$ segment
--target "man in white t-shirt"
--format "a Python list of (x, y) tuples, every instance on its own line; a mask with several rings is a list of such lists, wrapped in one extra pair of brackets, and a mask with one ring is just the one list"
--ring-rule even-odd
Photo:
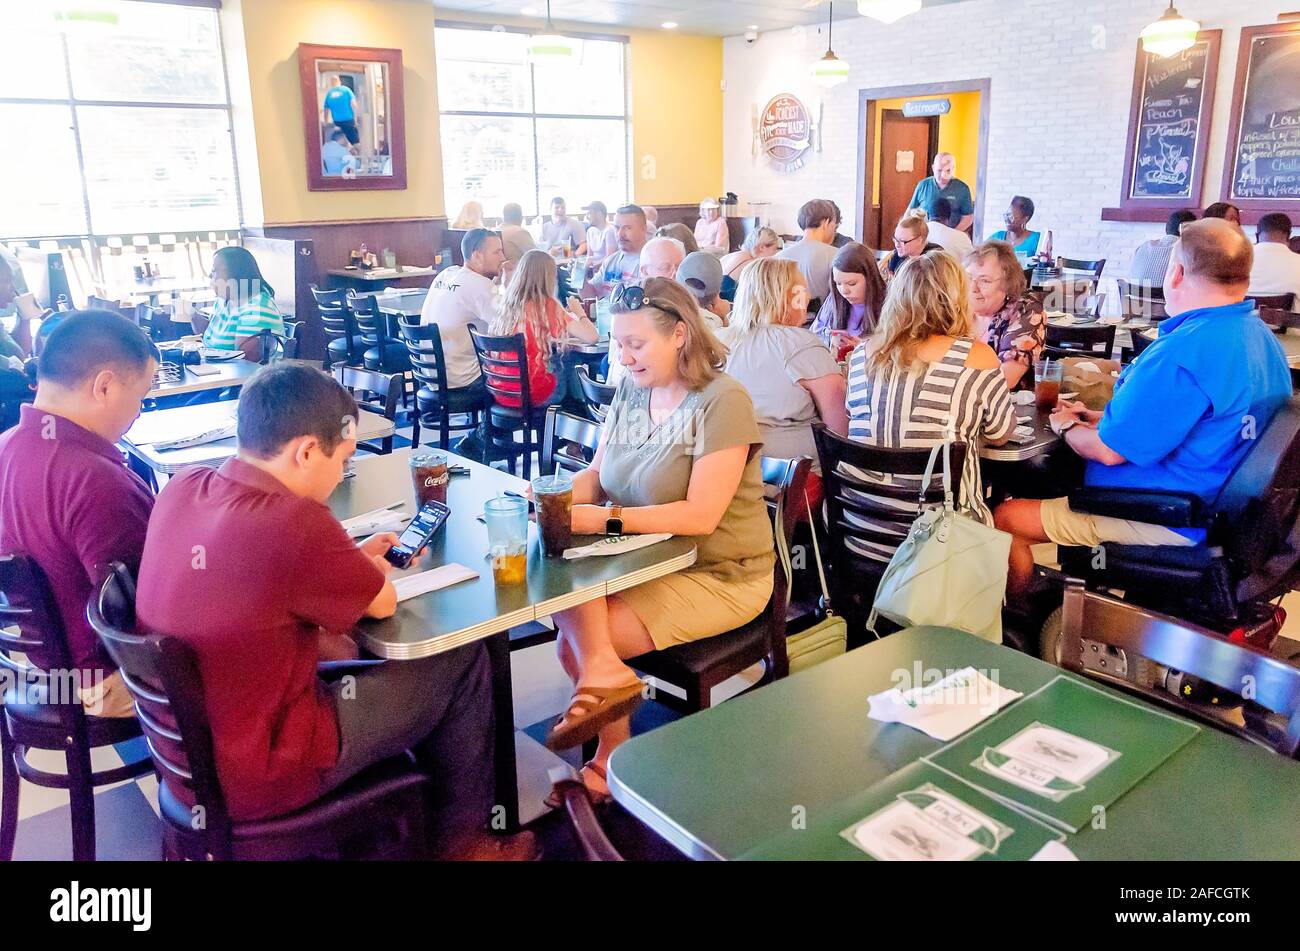
[(446, 366), (448, 388), (459, 389), (483, 385), (479, 382), (481, 371), (468, 331), (471, 325), (483, 332), (488, 329), (495, 314), (494, 282), (506, 261), (501, 236), (485, 229), (475, 229), (466, 233), (462, 241), (463, 267), (449, 267), (438, 275), (431, 286), (421, 311), (421, 324), (436, 324), (439, 328)]
[(617, 230), (609, 219), (606, 205), (602, 201), (592, 201), (586, 208), (588, 225), (586, 232), (589, 259), (598, 264), (614, 253), (618, 251), (618, 241)]
[(594, 281), (603, 286), (602, 296), (615, 285), (636, 282), (640, 271), (640, 256), (650, 236), (645, 211), (637, 205), (629, 204), (616, 210), (614, 222), (619, 250), (609, 256), (602, 262)]
[(953, 214), (951, 203), (945, 198), (939, 197), (932, 200), (927, 210), (928, 220), (929, 241), (938, 245), (964, 263), (965, 256), (973, 250), (973, 243), (966, 233), (951, 227), (947, 224)]
[(567, 206), (564, 198), (556, 196), (552, 201), (551, 206), (552, 217), (541, 226), (539, 247), (553, 254), (565, 251), (576, 255), (586, 253), (586, 233), (579, 222), (567, 216)]
[(1292, 309), (1300, 313), (1300, 255), (1290, 250), (1289, 243), (1293, 226), (1291, 219), (1285, 213), (1271, 213), (1262, 216), (1257, 226), (1257, 244), (1255, 248), (1248, 293), (1252, 295), (1268, 296), (1288, 294), (1296, 294)]

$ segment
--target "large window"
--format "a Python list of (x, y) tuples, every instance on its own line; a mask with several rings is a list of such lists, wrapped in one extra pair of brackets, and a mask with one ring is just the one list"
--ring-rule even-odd
[(80, 19), (61, 28), (46, 2), (7, 4), (0, 29), (0, 127), (8, 132), (9, 154), (0, 209), (0, 238), (17, 238), (205, 231), (239, 227), (240, 215), (229, 99), (216, 9), (151, 2), (97, 0), (92, 9), (108, 16)]
[(529, 217), (547, 212), (551, 197), (565, 196), (571, 212), (597, 198), (613, 209), (629, 198), (629, 148), (627, 114), (625, 43), (615, 40), (577, 39), (573, 63), (562, 66), (532, 66), (528, 62), (526, 33), (459, 27), (437, 27), (436, 42), (445, 196), (448, 213), (453, 216), (469, 199), (481, 202), (488, 217), (498, 217), (505, 202), (518, 202)]

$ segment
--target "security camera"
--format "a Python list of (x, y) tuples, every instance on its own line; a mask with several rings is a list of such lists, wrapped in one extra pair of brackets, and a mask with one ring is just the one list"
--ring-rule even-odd
[(754, 43), (759, 39), (759, 31), (751, 29), (744, 32), (744, 38), (748, 44), (752, 45)]

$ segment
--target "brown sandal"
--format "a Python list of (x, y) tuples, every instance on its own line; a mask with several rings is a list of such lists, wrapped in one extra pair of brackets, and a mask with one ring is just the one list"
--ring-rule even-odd
[(632, 684), (620, 687), (577, 687), (567, 709), (548, 736), (544, 745), (553, 751), (559, 751), (578, 746), (597, 735), (600, 729), (628, 715), (643, 700), (643, 684), (638, 680)]
[[(597, 792), (584, 782), (589, 797), (593, 805), (598, 806), (603, 805), (612, 801), (612, 795), (607, 792)], [(605, 782), (607, 789), (608, 785), (607, 772), (593, 760), (584, 764), (582, 770), (590, 769)], [(550, 809), (557, 810), (561, 808), (563, 804), (558, 794), (553, 790), (542, 803)]]

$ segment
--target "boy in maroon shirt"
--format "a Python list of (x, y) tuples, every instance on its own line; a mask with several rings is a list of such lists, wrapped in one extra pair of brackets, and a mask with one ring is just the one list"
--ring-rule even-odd
[[(440, 854), (468, 858), (528, 857), (532, 836), (503, 841), (485, 834), (493, 787), (490, 683), (484, 650), (478, 643), (420, 660), (373, 664), (330, 684), (318, 677), (322, 636), (348, 633), (361, 617), (385, 618), (395, 614), (397, 599), (384, 554), (398, 539), (389, 532), (356, 546), (323, 503), (342, 479), (345, 464), (355, 451), (356, 404), (346, 390), (315, 368), (285, 363), (265, 368), (242, 389), (238, 417), (239, 453), (216, 470), (192, 467), (171, 480), (158, 497), (143, 551), (136, 608), (142, 626), (186, 641), (196, 651), (214, 743), (217, 771), (230, 813), (237, 820), (261, 819), (299, 809), (377, 762), (417, 747), (433, 765)], [(185, 790), (164, 786), (159, 793), (184, 799)]]
[[(67, 314), (47, 337), (38, 362), (38, 390), (33, 404), (22, 406), (19, 424), (0, 437), (0, 552), (28, 554), (40, 566), (52, 591), (79, 680), (79, 694), (88, 713), (103, 716), (134, 716), (131, 697), (85, 619), (88, 600), (104, 566), (120, 560), (133, 569), (139, 562), (153, 498), (145, 484), (127, 468), (116, 445), (138, 416), (156, 369), (158, 352), (141, 329), (122, 316), (101, 310)], [(33, 652), (30, 661), (48, 670), (48, 658)]]

